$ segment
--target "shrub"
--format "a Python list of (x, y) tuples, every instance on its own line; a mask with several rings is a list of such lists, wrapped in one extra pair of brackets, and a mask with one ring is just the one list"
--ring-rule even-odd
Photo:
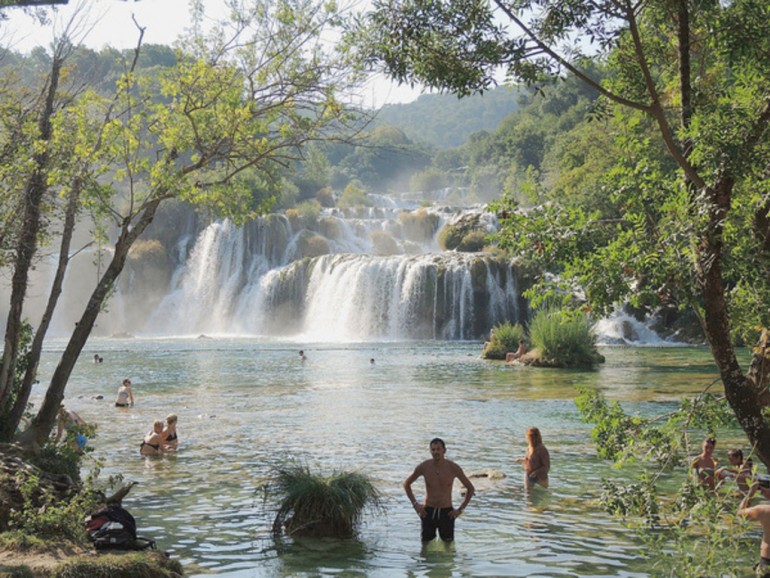
[(316, 199), (322, 207), (331, 208), (335, 206), (335, 202), (333, 190), (329, 187), (325, 187), (316, 192)]
[(381, 497), (379, 492), (367, 476), (357, 473), (336, 473), (328, 477), (311, 473), (307, 465), (291, 464), (276, 469), (271, 479), (263, 486), (264, 500), (274, 500), (279, 504), (273, 525), (274, 535), (279, 536), (284, 529), (288, 534), (306, 535), (321, 537), (352, 537), (365, 508), (381, 509)]
[(316, 257), (328, 254), (330, 253), (330, 247), (328, 241), (322, 236), (305, 231), (298, 239), (298, 248), (301, 253), (302, 257)]
[(457, 248), (463, 240), (463, 233), (461, 229), (454, 225), (445, 225), (439, 233), (438, 240), (439, 247), (443, 250), (451, 251)]
[(593, 329), (593, 324), (584, 313), (563, 311), (552, 307), (547, 307), (537, 311), (530, 322), (529, 329), (530, 339), (533, 347), (538, 349), (541, 364), (562, 367), (589, 367), (603, 361), (603, 357), (599, 354), (596, 348), (596, 335)]
[(485, 232), (476, 230), (465, 235), (457, 247), (458, 250), (464, 252), (481, 252), (487, 243), (487, 236)]
[(338, 207), (345, 209), (364, 206), (370, 206), (374, 203), (367, 197), (364, 189), (351, 182), (344, 189), (338, 202)]
[(375, 255), (388, 256), (398, 254), (401, 252), (397, 243), (389, 232), (381, 230), (375, 230), (370, 233), (370, 237), (372, 242)]
[(518, 322), (514, 325), (508, 322), (504, 322), (495, 326), (490, 333), (490, 340), (485, 343), (482, 353), (482, 357), (486, 359), (505, 359), (506, 353), (518, 350), (520, 340), (525, 338), (525, 332), (523, 327)]
[(305, 201), (297, 205), (296, 209), (298, 213), (300, 223), (303, 228), (310, 229), (315, 228), (320, 215), (321, 207), (320, 202), (313, 200)]
[[(82, 522), (86, 515), (97, 508), (99, 501), (96, 493), (90, 489), (83, 489), (76, 493), (65, 496), (57, 495), (50, 486), (42, 482), (39, 476), (20, 469), (17, 473), (17, 488), (23, 501), (17, 509), (13, 509), (10, 514), (10, 529), (45, 540), (67, 541), (77, 544), (85, 544), (85, 535)], [(85, 487), (92, 488), (92, 482)]]
[(432, 239), (437, 229), (439, 222), (439, 216), (423, 208), (413, 211), (404, 211), (399, 214), (399, 219), (405, 235), (408, 239), (419, 242), (426, 242)]

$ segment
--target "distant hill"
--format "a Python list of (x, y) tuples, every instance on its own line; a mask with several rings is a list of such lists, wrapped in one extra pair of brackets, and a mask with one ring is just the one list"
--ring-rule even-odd
[(519, 88), (499, 87), (480, 95), (476, 95), (459, 99), (454, 94), (432, 94), (422, 95), (412, 103), (384, 105), (378, 114), (376, 123), (393, 125), (401, 129), (411, 140), (426, 141), (440, 148), (449, 148), (459, 146), (465, 143), (469, 135), (480, 130), (494, 131), (503, 118), (518, 109)]

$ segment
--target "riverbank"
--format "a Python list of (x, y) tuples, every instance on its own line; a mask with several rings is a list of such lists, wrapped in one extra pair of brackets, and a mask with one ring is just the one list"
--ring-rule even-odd
[(70, 545), (53, 545), (47, 549), (5, 550), (0, 553), (0, 576), (34, 578), (45, 578), (64, 575), (69, 576), (127, 576), (161, 578), (176, 578), (185, 576), (180, 563), (170, 559), (166, 553), (157, 551), (143, 552), (114, 551), (107, 553), (101, 553)]

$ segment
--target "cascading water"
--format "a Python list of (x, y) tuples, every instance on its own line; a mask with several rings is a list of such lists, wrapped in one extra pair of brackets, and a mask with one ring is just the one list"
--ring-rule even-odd
[(300, 219), (277, 215), (260, 218), (240, 228), (227, 221), (212, 223), (199, 234), (188, 257), (173, 276), (171, 290), (152, 315), (142, 334), (243, 334), (293, 336), (312, 341), (336, 341), (378, 339), (480, 339), (498, 322), (519, 320), (523, 306), (520, 301), (516, 271), (511, 262), (487, 254), (440, 251), (435, 237), (442, 223), (475, 214), (474, 218), (491, 232), (495, 225), (494, 216), (475, 210), (458, 213), (425, 208), (409, 211), (396, 207), (389, 198), (389, 206), (357, 210), (352, 217), (338, 210), (328, 211), (306, 227)]

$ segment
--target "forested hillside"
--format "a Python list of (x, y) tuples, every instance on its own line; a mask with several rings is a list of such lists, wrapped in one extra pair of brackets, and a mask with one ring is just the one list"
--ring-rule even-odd
[(515, 87), (499, 87), (481, 94), (462, 98), (448, 94), (423, 94), (415, 101), (410, 103), (385, 105), (377, 114), (376, 124), (387, 124), (399, 127), (410, 139), (426, 141), (440, 148), (449, 148), (462, 145), (472, 133), (482, 130), (493, 131), (505, 117), (519, 108), (520, 90)]

